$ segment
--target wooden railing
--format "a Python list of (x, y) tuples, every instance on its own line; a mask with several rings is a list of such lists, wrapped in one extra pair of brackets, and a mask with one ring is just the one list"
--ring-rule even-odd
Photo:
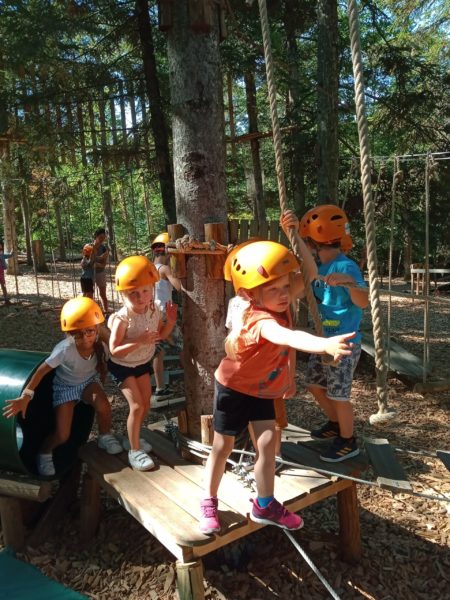
[(259, 223), (255, 220), (250, 220), (243, 219), (239, 220), (228, 220), (229, 243), (233, 244), (243, 242), (252, 237), (259, 237), (263, 239), (279, 242), (287, 246), (289, 245), (288, 239), (282, 230), (278, 220), (270, 221)]

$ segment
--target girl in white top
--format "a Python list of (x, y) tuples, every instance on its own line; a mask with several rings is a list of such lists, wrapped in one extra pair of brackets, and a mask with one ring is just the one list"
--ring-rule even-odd
[(156, 306), (154, 300), (154, 285), (160, 277), (152, 262), (143, 256), (132, 256), (123, 260), (117, 267), (115, 277), (116, 289), (121, 292), (125, 305), (110, 317), (108, 324), (111, 330), (110, 347), (111, 356), (108, 365), (109, 370), (118, 383), (129, 405), (130, 412), (127, 421), (127, 429), (129, 440), (129, 462), (133, 469), (145, 471), (154, 468), (154, 462), (147, 453), (151, 448), (139, 439), (140, 429), (149, 410), (152, 391), (150, 373), (156, 343), (170, 334), (176, 322), (177, 306), (171, 303), (166, 304), (166, 322), (162, 320), (160, 311)]
[(40, 365), (29, 381), (20, 398), (5, 401), (4, 415), (9, 418), (21, 412), (25, 419), (28, 404), (33, 398), (35, 390), (46, 375), (54, 369), (55, 373), (53, 381), (53, 406), (55, 410), (56, 428), (44, 442), (37, 457), (37, 469), (39, 474), (45, 476), (55, 476), (55, 469), (53, 461), (53, 450), (67, 441), (70, 435), (75, 405), (81, 400), (93, 406), (96, 412), (99, 432), (98, 446), (110, 454), (116, 454), (122, 451), (121, 445), (111, 433), (111, 407), (101, 384), (106, 375), (106, 361), (107, 345), (99, 339), (99, 325), (104, 322), (102, 311), (95, 301), (86, 297), (77, 297), (65, 303), (61, 312), (61, 329), (67, 333), (67, 337), (56, 345), (49, 357)]

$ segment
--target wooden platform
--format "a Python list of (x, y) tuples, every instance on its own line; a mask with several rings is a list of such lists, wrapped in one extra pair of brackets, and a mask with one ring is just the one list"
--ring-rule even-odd
[[(201, 557), (262, 527), (249, 519), (250, 497), (254, 495), (234, 474), (226, 472), (222, 481), (219, 492), (219, 510), (222, 529), (219, 535), (206, 536), (200, 532), (198, 526), (200, 501), (204, 496), (203, 485), (204, 467), (187, 461), (182, 458), (173, 444), (162, 432), (155, 430), (145, 430), (145, 437), (153, 446), (152, 455), (157, 458), (157, 469), (149, 472), (135, 472), (128, 466), (126, 454), (111, 456), (98, 449), (95, 443), (91, 442), (80, 449), (80, 456), (87, 466), (83, 489), (81, 524), (81, 536), (86, 541), (95, 534), (99, 519), (100, 487), (113, 497), (178, 559), (177, 567), (180, 598), (203, 599), (202, 569)], [(276, 477), (275, 496), (291, 510), (296, 511), (336, 494), (338, 499), (340, 548), (344, 559), (354, 562), (360, 558), (359, 516), (355, 483), (337, 478), (329, 478), (310, 470), (293, 468), (280, 471)], [(347, 472), (360, 473), (361, 462), (347, 461), (345, 468)], [(318, 451), (310, 450), (318, 461)], [(287, 448), (297, 445), (289, 442)]]

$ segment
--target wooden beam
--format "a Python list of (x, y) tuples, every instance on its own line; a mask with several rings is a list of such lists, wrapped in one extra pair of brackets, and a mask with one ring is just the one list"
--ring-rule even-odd
[(22, 516), (21, 503), (19, 499), (8, 497), (4, 497), (0, 496), (0, 519), (2, 528), (4, 545), (12, 547), (15, 550), (20, 550), (23, 548), (25, 541), (25, 535)]
[(179, 600), (204, 600), (203, 569), (201, 560), (196, 561), (185, 563), (181, 561), (177, 561), (176, 565), (177, 577), (177, 588)]
[(51, 496), (52, 488), (52, 483), (22, 477), (19, 475), (14, 475), (2, 474), (0, 480), (0, 494), (7, 496), (40, 502), (43, 502)]
[(407, 480), (405, 473), (403, 469), (397, 460), (394, 450), (390, 445), (387, 439), (364, 438), (364, 446), (377, 476), (377, 481), (380, 487), (396, 492), (407, 491), (411, 490), (412, 486)]

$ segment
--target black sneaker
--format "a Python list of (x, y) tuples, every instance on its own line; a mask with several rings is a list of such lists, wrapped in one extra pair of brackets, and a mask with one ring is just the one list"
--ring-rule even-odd
[(324, 452), (320, 455), (320, 459), (326, 462), (340, 462), (353, 457), (357, 456), (360, 452), (354, 437), (350, 438), (343, 438), (338, 435), (333, 441), (329, 449)]
[(339, 426), (338, 422), (329, 421), (318, 429), (310, 431), (310, 434), (312, 438), (321, 440), (325, 439), (334, 438), (339, 436)]
[(153, 396), (156, 401), (166, 399), (172, 397), (174, 394), (170, 387), (168, 386), (163, 387), (165, 388), (157, 389), (155, 390)]

